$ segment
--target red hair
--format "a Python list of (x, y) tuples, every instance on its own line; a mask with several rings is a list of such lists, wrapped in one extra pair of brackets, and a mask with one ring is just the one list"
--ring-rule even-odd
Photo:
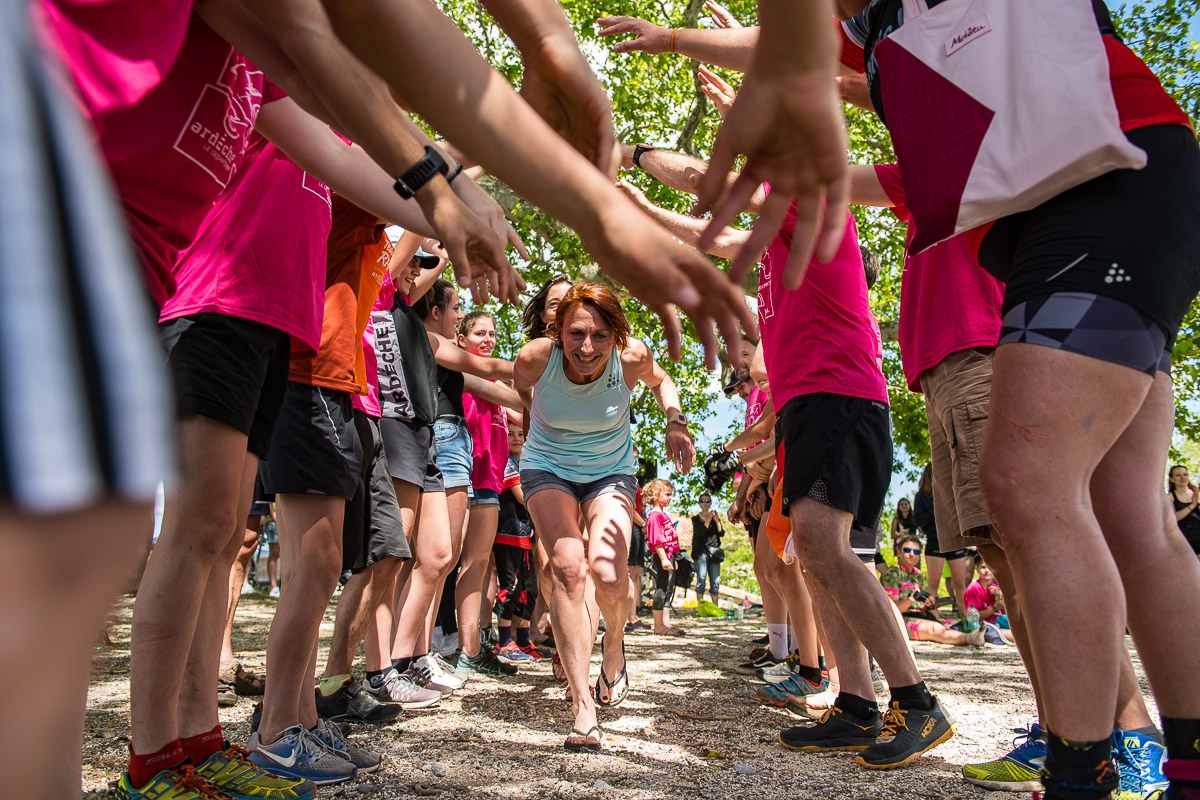
[(547, 336), (557, 344), (561, 343), (561, 331), (568, 314), (575, 309), (586, 305), (595, 310), (603, 324), (612, 331), (617, 348), (623, 348), (627, 346), (631, 329), (628, 321), (615, 295), (605, 286), (595, 283), (579, 283), (572, 286), (563, 297), (556, 309), (555, 319), (547, 331)]

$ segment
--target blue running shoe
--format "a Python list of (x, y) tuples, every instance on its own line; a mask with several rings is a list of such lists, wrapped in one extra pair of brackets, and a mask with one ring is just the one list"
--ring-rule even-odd
[(296, 725), (284, 730), (278, 741), (269, 745), (262, 744), (257, 730), (251, 737), (247, 748), (250, 760), (262, 769), (284, 777), (305, 779), (317, 785), (336, 783), (347, 780), (355, 776), (357, 769), (350, 761), (330, 752), (301, 725)]
[(1162, 763), (1166, 757), (1165, 748), (1151, 737), (1131, 731), (1115, 730), (1113, 736), (1113, 751), (1112, 758), (1119, 777), (1119, 787), (1113, 795), (1114, 800), (1143, 800), (1159, 790), (1167, 787), (1168, 781), (1162, 771)]
[(828, 678), (824, 675), (821, 684), (812, 684), (798, 675), (794, 675), (783, 681), (759, 687), (756, 691), (757, 697), (773, 706), (784, 707), (789, 696), (800, 698), (823, 691), (828, 687)]
[(963, 765), (962, 772), (964, 779), (973, 784), (989, 789), (1003, 791), (1026, 791), (1035, 792), (1041, 790), (1040, 772), (1047, 755), (1047, 745), (1044, 733), (1036, 722), (1025, 728), (1013, 729), (1017, 736), (1014, 740), (1014, 749), (999, 759), (988, 762)]

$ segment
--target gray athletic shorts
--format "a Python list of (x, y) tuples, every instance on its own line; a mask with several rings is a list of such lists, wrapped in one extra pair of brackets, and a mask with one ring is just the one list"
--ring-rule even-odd
[(521, 483), (526, 501), (537, 492), (548, 489), (556, 489), (571, 495), (580, 503), (605, 494), (622, 494), (633, 504), (637, 489), (636, 479), (629, 475), (610, 475), (593, 481), (580, 483), (566, 480), (551, 472), (533, 469), (520, 470)]

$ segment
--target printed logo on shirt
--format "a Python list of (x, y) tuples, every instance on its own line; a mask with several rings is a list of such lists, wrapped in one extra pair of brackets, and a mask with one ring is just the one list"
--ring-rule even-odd
[(758, 309), (760, 320), (767, 320), (773, 318), (774, 314), (773, 303), (771, 291), (772, 271), (769, 259), (765, 259), (759, 262)]
[(992, 31), (987, 15), (985, 14), (968, 24), (953, 36), (946, 40), (946, 56), (952, 55), (966, 45)]
[(302, 175), (302, 188), (318, 196), (331, 208), (331, 194), (328, 186), (318, 179), (305, 172)]
[(173, 148), (192, 161), (224, 188), (231, 180), (253, 129), (262, 100), (261, 89), (262, 73), (249, 67), (241, 56), (231, 49), (217, 82), (204, 87)]
[(376, 354), (378, 374), (379, 398), (382, 417), (412, 422), (415, 416), (404, 374), (394, 321), (389, 311), (373, 311), (371, 317), (376, 337)]

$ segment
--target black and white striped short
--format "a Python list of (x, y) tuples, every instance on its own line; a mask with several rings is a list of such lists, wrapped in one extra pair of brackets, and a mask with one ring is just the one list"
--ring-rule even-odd
[(110, 494), (149, 502), (171, 465), (171, 413), (162, 355), (154, 337), (153, 312), (140, 281), (133, 252), (113, 202), (114, 193), (77, 109), (60, 87), (69, 85), (61, 70), (30, 43), (26, 1), (0, 0), (0, 197), (0, 489), (2, 500), (25, 512), (52, 513), (84, 507)]

